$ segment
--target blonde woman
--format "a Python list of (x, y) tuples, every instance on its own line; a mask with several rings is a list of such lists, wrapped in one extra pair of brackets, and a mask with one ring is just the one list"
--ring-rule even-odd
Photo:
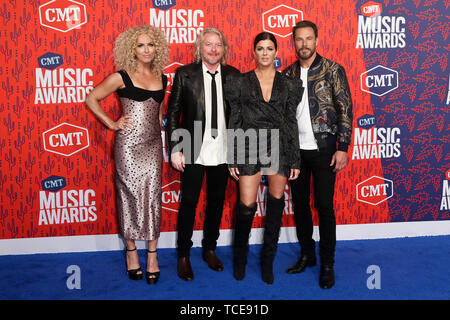
[[(133, 280), (141, 280), (143, 276), (134, 240), (148, 240), (146, 279), (148, 284), (154, 284), (158, 281), (160, 273), (156, 252), (157, 242), (160, 232), (161, 205), (162, 157), (161, 124), (162, 118), (162, 103), (164, 99), (167, 78), (162, 71), (168, 59), (168, 46), (163, 32), (154, 26), (135, 26), (118, 35), (114, 50), (116, 67), (119, 71), (110, 75), (89, 94), (86, 100), (87, 106), (106, 127), (116, 132), (114, 148), (116, 203), (120, 233), (126, 243), (126, 262), (128, 277)], [(118, 94), (122, 108), (122, 116), (117, 120), (111, 119), (101, 107), (99, 102), (114, 92)]]

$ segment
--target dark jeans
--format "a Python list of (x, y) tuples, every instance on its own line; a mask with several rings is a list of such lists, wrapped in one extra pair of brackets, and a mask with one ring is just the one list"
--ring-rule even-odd
[(178, 237), (177, 241), (178, 257), (188, 257), (193, 243), (191, 239), (193, 234), (193, 228), (195, 220), (195, 213), (205, 174), (206, 172), (207, 194), (207, 203), (204, 221), (202, 246), (204, 250), (215, 250), (220, 233), (219, 231), (222, 215), (225, 193), (229, 174), (226, 163), (216, 166), (206, 166), (195, 164), (187, 164), (181, 177), (182, 181), (181, 192), (181, 201), (177, 219), (178, 227)]
[(294, 207), (294, 216), (298, 240), (303, 254), (315, 254), (315, 243), (312, 237), (313, 231), (313, 224), (310, 203), (310, 195), (311, 175), (312, 175), (314, 194), (314, 205), (318, 212), (320, 241), (319, 244), (319, 252), (322, 264), (334, 264), (334, 258), (336, 242), (336, 221), (334, 211), (333, 202), (335, 182), (336, 175), (333, 171), (334, 166), (330, 167), (332, 157), (336, 150), (335, 148), (321, 148), (319, 151), (315, 150), (301, 150), (301, 158), (302, 160), (299, 178), (290, 182), (291, 191), (291, 195)]

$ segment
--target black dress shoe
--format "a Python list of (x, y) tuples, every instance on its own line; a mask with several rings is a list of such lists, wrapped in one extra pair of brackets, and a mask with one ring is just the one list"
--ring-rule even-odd
[(224, 270), (223, 264), (218, 258), (214, 250), (204, 250), (202, 254), (203, 258), (203, 260), (207, 262), (209, 267), (213, 270), (215, 271), (219, 271), (219, 272)]
[(305, 271), (306, 267), (311, 267), (316, 265), (316, 259), (315, 255), (311, 257), (306, 255), (301, 255), (297, 262), (295, 264), (288, 268), (286, 272), (289, 274), (295, 274), (300, 273)]
[(189, 257), (181, 257), (179, 258), (178, 259), (178, 264), (177, 271), (179, 278), (186, 281), (190, 281), (194, 279), (194, 275), (191, 266)]
[(322, 265), (320, 270), (319, 283), (320, 287), (324, 289), (329, 289), (333, 287), (335, 283), (334, 269), (332, 265)]

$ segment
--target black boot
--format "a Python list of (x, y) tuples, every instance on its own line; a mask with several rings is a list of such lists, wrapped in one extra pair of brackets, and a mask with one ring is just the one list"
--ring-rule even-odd
[(250, 207), (245, 206), (241, 203), (239, 203), (236, 209), (235, 223), (234, 240), (233, 249), (234, 247), (234, 277), (238, 280), (242, 280), (245, 276), (245, 270), (247, 262), (247, 257), (249, 249), (249, 237), (251, 230), (254, 217), (256, 210), (256, 204), (254, 204)]
[(321, 288), (325, 289), (329, 289), (333, 287), (335, 283), (335, 281), (334, 268), (332, 264), (322, 264), (320, 269), (319, 284)]
[(280, 199), (277, 199), (268, 194), (266, 210), (266, 220), (265, 225), (263, 247), (262, 245), (261, 256), (262, 280), (268, 284), (272, 284), (274, 280), (273, 269), (273, 263), (277, 249), (282, 217), (285, 205), (284, 196)]

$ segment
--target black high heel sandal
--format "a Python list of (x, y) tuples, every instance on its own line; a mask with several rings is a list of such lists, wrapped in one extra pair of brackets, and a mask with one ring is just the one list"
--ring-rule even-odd
[[(127, 273), (128, 275), (131, 280), (142, 280), (143, 278), (143, 273), (141, 267), (138, 268), (129, 270), (127, 269)], [(130, 250), (131, 249), (126, 248), (125, 255), (126, 268), (129, 268), (128, 267), (126, 259), (126, 253), (128, 252), (135, 251), (137, 250), (136, 246), (135, 248)]]
[[(160, 275), (160, 271), (154, 272), (152, 272), (146, 271), (146, 278), (147, 284), (152, 285), (157, 283)], [(147, 250), (148, 253), (155, 253), (158, 251), (154, 250), (154, 251)]]

